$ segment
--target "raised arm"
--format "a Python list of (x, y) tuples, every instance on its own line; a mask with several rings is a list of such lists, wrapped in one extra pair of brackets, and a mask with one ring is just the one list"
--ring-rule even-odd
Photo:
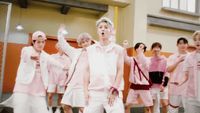
[(146, 70), (149, 70), (149, 62), (150, 62), (148, 58), (144, 55), (143, 50), (138, 50), (138, 52), (136, 53), (138, 53), (136, 57), (138, 60), (141, 65), (142, 63), (142, 68)]
[(69, 55), (70, 58), (73, 58), (75, 53), (77, 50), (77, 49), (69, 45), (69, 44), (65, 39), (65, 34), (63, 34), (63, 31), (66, 29), (62, 26), (61, 26), (58, 31), (57, 36), (58, 38), (58, 42), (63, 52), (64, 52), (68, 55)]
[(128, 56), (126, 49), (124, 49), (124, 62), (129, 65), (131, 64), (131, 57)]
[(131, 61), (131, 57), (129, 57), (127, 53), (127, 49), (129, 44), (127, 40), (124, 40), (122, 46), (123, 44), (124, 52), (124, 62), (129, 65), (130, 65), (132, 60)]

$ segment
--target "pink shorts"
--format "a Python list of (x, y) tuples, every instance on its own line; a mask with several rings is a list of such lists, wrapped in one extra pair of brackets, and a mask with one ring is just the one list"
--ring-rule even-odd
[(146, 107), (151, 106), (153, 106), (153, 100), (151, 94), (149, 90), (136, 90), (130, 89), (128, 94), (127, 101), (126, 103), (129, 104), (139, 104), (138, 100), (139, 98), (140, 97), (143, 103)]
[(48, 86), (47, 93), (51, 93), (64, 94), (66, 87), (65, 86), (61, 86), (53, 84), (49, 84)]
[(54, 84), (62, 86), (64, 86), (66, 82), (67, 78), (67, 76), (63, 75), (64, 76), (50, 75), (49, 76), (49, 84)]

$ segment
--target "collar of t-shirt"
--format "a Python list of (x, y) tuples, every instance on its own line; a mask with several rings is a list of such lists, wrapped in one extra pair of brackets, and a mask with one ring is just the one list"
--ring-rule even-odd
[(114, 47), (114, 43), (112, 42), (106, 46), (103, 46), (99, 43), (96, 44), (96, 48), (100, 48), (101, 49), (106, 51), (104, 52), (107, 52), (113, 49)]

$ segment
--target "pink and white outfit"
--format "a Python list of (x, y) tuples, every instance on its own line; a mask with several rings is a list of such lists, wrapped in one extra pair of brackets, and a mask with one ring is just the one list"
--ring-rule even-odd
[[(88, 47), (87, 49), (88, 55), (89, 64), (90, 72), (90, 77), (88, 89), (89, 93), (89, 100), (88, 105), (84, 108), (84, 113), (103, 113), (104, 109), (105, 109), (107, 113), (124, 113), (124, 108), (122, 100), (122, 91), (124, 87), (124, 81), (122, 80), (120, 85), (117, 88), (119, 92), (119, 98), (118, 96), (111, 107), (108, 103), (108, 98), (109, 90), (114, 84), (117, 75), (117, 71), (118, 57), (122, 57), (119, 55), (123, 55), (123, 48), (114, 43), (111, 42), (109, 45), (105, 46), (101, 46), (100, 43), (97, 43)], [(124, 62), (123, 58), (122, 61)]]
[[(134, 58), (136, 61), (138, 65), (144, 74), (142, 77), (139, 73), (139, 72), (136, 68), (134, 71), (134, 65), (137, 65), (134, 62), (133, 57), (129, 57), (129, 59), (124, 61), (128, 62), (130, 65), (131, 63), (130, 76), (129, 80), (131, 83), (132, 84), (149, 85), (148, 78), (149, 79), (148, 69), (149, 67), (148, 68), (149, 61), (148, 63), (148, 58), (147, 58), (144, 55), (140, 56), (142, 58)], [(135, 89), (130, 88), (127, 98), (126, 103), (129, 104), (138, 104), (138, 97), (140, 97), (144, 105), (144, 106), (148, 107), (153, 105), (153, 102), (151, 94), (149, 89), (144, 90), (144, 89), (135, 90)], [(145, 77), (147, 78), (146, 80), (144, 76), (147, 76)]]
[(87, 70), (86, 65), (84, 65), (87, 60), (86, 50), (81, 49), (77, 49), (69, 45), (61, 34), (58, 34), (58, 42), (63, 52), (65, 52), (68, 56), (69, 54), (70, 59), (72, 59), (71, 65), (68, 72), (67, 84), (67, 88), (65, 92), (61, 101), (62, 104), (68, 105), (74, 107), (84, 107), (85, 105), (85, 98), (84, 93), (83, 76), (90, 73), (85, 70)]
[[(184, 109), (186, 106), (185, 107), (185, 102), (186, 98), (185, 95), (187, 84), (187, 83), (184, 84), (180, 86), (173, 84), (174, 82), (179, 83), (183, 80), (185, 76), (183, 75), (185, 74), (183, 70), (184, 64), (184, 62), (180, 62), (173, 71), (174, 72), (169, 73), (170, 78), (169, 87), (169, 104), (170, 104), (169, 108), (168, 113), (178, 113), (178, 110), (181, 105)], [(174, 65), (179, 57), (184, 56), (186, 56), (190, 53), (184, 54), (174, 53), (176, 54), (171, 55), (168, 59), (168, 66)]]
[(31, 59), (31, 55), (36, 52), (34, 48), (31, 46), (27, 47), (23, 47), (21, 54), (21, 58), (17, 73), (16, 81), (13, 92), (14, 92), (13, 97), (12, 95), (13, 101), (14, 113), (48, 113), (45, 96), (46, 96), (46, 91), (48, 84), (48, 74), (49, 76), (48, 69), (48, 65), (50, 64), (54, 65), (58, 70), (61, 70), (57, 72), (61, 74), (63, 66), (53, 59), (50, 55), (43, 51), (41, 53), (38, 61), (35, 61)]
[(64, 66), (66, 71), (63, 71), (63, 73), (61, 73), (58, 75), (56, 71), (57, 71), (56, 68), (54, 68), (50, 66), (49, 73), (50, 73), (49, 76), (49, 83), (47, 92), (50, 93), (56, 93), (54, 92), (58, 93), (63, 94), (65, 91), (67, 76), (68, 76), (67, 73), (68, 75), (67, 69), (69, 69), (71, 62), (70, 58), (67, 55), (63, 54), (62, 55), (59, 53), (55, 54), (52, 54), (51, 56), (60, 63)]
[(165, 87), (163, 92), (160, 91), (161, 84), (162, 85), (166, 84), (167, 85), (167, 83), (164, 83), (169, 81), (165, 81), (165, 78), (169, 80), (169, 78), (168, 78), (166, 70), (167, 66), (167, 60), (164, 56), (160, 56), (156, 57), (154, 56), (150, 58), (149, 72), (149, 76), (152, 83), (151, 90), (150, 89), (153, 99), (154, 101), (155, 99), (154, 107), (153, 109), (154, 113), (160, 113), (160, 99), (168, 99), (168, 87), (166, 86), (163, 87)]
[(186, 95), (187, 99), (186, 102), (186, 113), (199, 113), (200, 109), (200, 53), (198, 53), (195, 51), (188, 55), (188, 57), (186, 57), (184, 67), (184, 71), (189, 73), (189, 77), (187, 86), (186, 91)]

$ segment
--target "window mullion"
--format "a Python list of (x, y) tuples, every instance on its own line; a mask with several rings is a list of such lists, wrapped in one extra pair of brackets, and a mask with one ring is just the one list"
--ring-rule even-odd
[(194, 1), (196, 2), (196, 7), (195, 10), (196, 8), (195, 12), (197, 13), (200, 13), (200, 0), (199, 0)]

